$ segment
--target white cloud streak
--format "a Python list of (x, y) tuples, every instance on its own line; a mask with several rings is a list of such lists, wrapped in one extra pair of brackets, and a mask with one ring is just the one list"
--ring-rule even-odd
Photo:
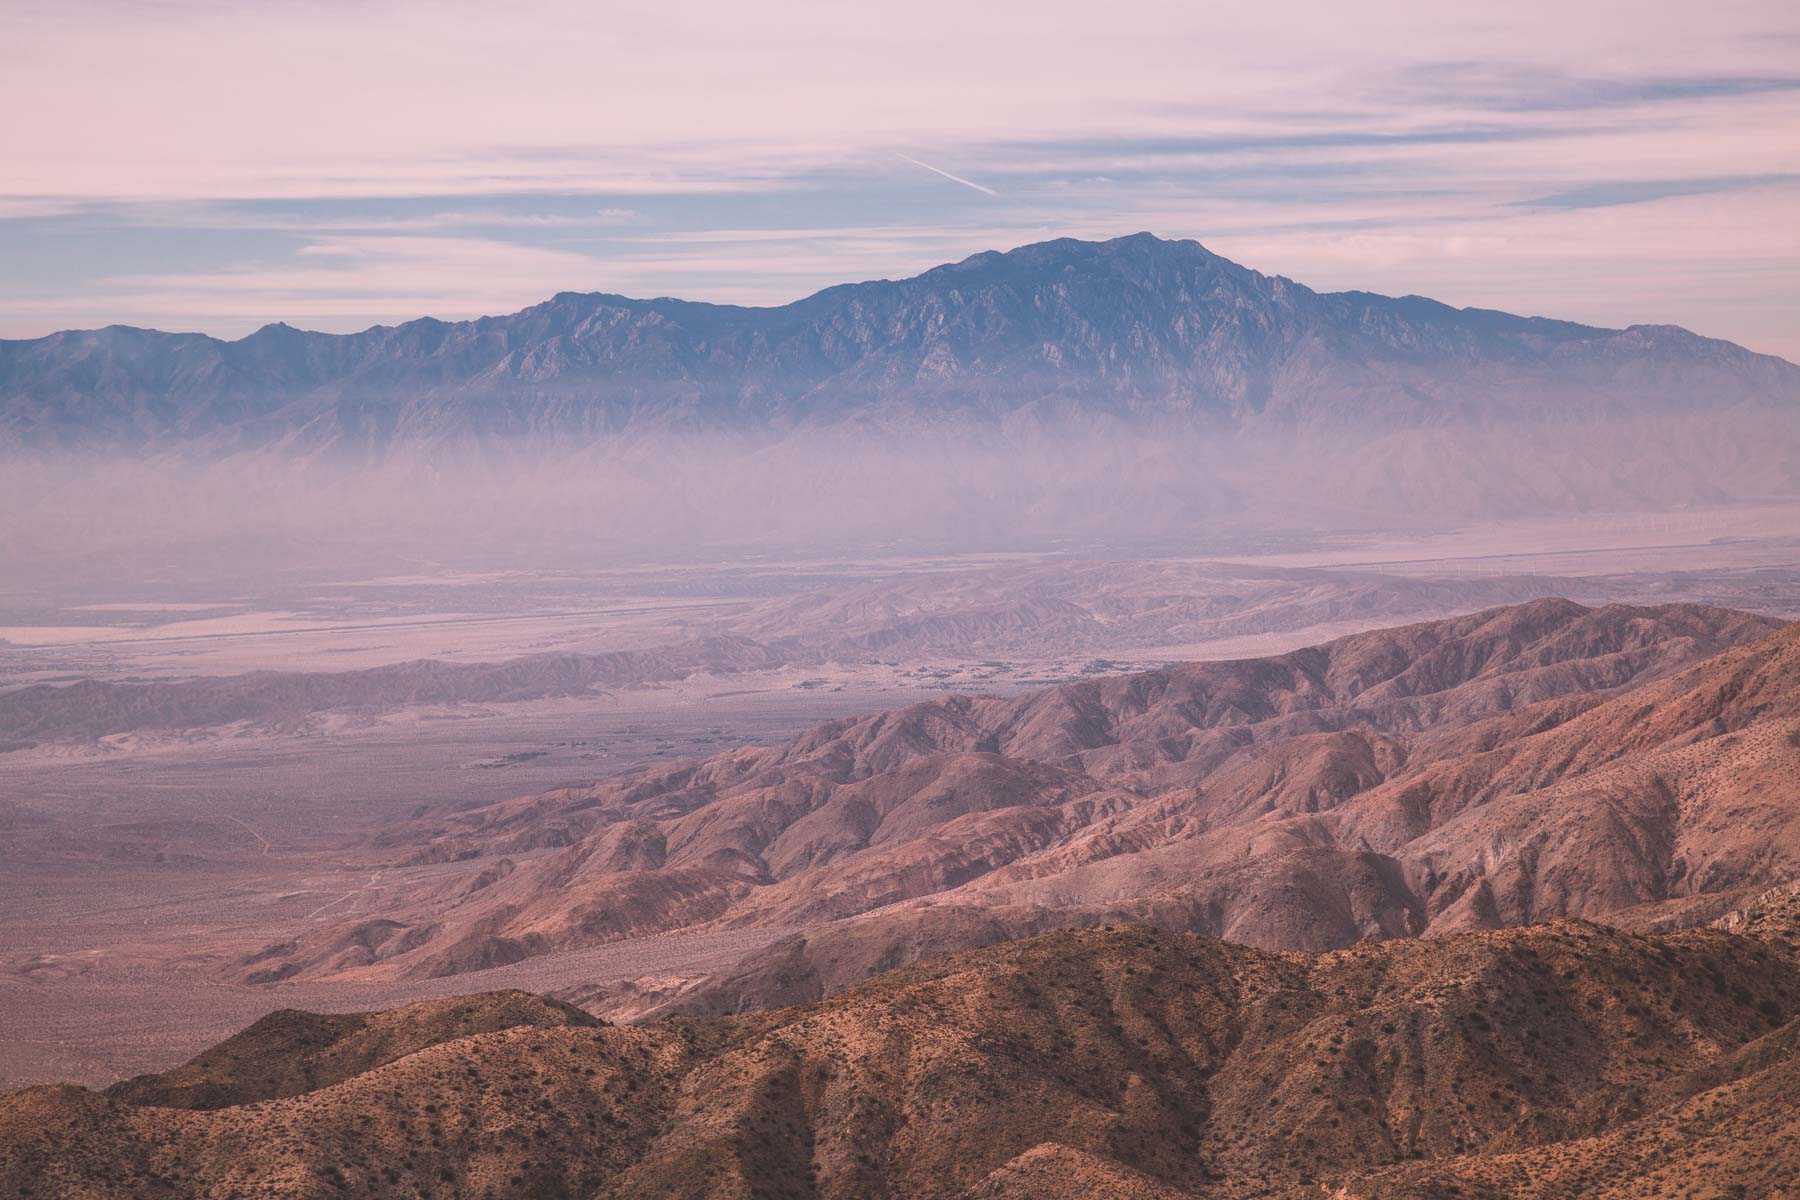
[(1000, 193), (991, 188), (975, 182), (903, 153), (896, 152), (896, 156), (906, 162), (938, 175), (946, 179), (988, 196), (998, 198)]

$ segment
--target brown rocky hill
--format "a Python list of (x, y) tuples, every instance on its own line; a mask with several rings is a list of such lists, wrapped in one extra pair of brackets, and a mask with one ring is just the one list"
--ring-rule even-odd
[(369, 1018), (417, 1032), (411, 1054), (373, 1055), (301, 1092), (212, 1110), (165, 1106), (203, 1077), (217, 1094), (269, 1095), (266, 1058), (295, 1054), (288, 1029), (266, 1021), (167, 1077), (102, 1095), (71, 1087), (36, 1087), (0, 1096), (0, 1194), (39, 1197), (638, 1197), (1239, 1198), (1790, 1196), (1800, 1170), (1800, 1111), (1790, 1099), (1800, 1076), (1800, 962), (1781, 908), (1759, 925), (1781, 938), (1707, 929), (1650, 937), (1583, 922), (1367, 944), (1334, 953), (1269, 952), (1135, 925), (1058, 932), (918, 964), (862, 983), (825, 1002), (735, 1017), (671, 1018), (628, 1027), (540, 1020), (516, 998), (499, 1002), (520, 1023), (476, 1031), (443, 1003)]
[(421, 1002), (390, 1011), (326, 1015), (290, 1010), (276, 1011), (173, 1071), (125, 1080), (107, 1089), (106, 1094), (133, 1104), (192, 1109), (215, 1109), (298, 1095), (331, 1086), (431, 1046), (478, 1034), (522, 1027), (595, 1026), (598, 1020), (570, 1005), (523, 992), (509, 991)]
[(451, 864), (425, 881), (385, 887), (367, 903), (379, 918), (339, 922), (260, 951), (234, 968), (245, 979), (444, 975), (584, 945), (706, 924), (810, 931), (876, 914), (849, 938), (875, 941), (853, 952), (876, 968), (1054, 925), (1132, 918), (1270, 948), (1327, 949), (1375, 939), (1507, 926), (1779, 883), (1800, 873), (1800, 633), (1758, 617), (1695, 606), (1588, 608), (1553, 600), (1355, 636), (1270, 659), (1206, 663), (1072, 684), (1012, 698), (957, 697), (824, 725), (781, 746), (749, 748), (401, 826), (383, 838), (396, 861)]

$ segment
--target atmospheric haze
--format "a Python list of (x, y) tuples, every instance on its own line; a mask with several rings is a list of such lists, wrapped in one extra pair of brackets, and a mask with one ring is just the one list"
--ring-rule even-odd
[(296, 551), (520, 563), (866, 547), (935, 552), (1179, 542), (1197, 532), (1417, 528), (1556, 514), (1645, 512), (1792, 501), (1800, 490), (1800, 367), (1665, 326), (1616, 331), (1357, 293), (1323, 294), (1228, 263), (1197, 245), (1139, 235), (1103, 243), (1061, 241), (979, 256), (906, 280), (845, 285), (778, 309), (748, 309), (570, 293), (512, 315), (456, 324), (426, 320), (342, 336), (271, 327), (238, 342), (115, 328), (2, 345), (0, 435), (8, 449), (6, 539), (16, 555), (36, 558), (284, 537)]

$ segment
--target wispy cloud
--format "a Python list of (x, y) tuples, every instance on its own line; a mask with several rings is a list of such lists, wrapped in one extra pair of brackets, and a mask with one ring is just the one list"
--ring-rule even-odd
[(1800, 93), (1800, 73), (1692, 74), (1658, 73), (1627, 73), (1609, 76), (1581, 74), (1538, 64), (1483, 61), (1422, 63), (1400, 71), (1382, 90), (1407, 105), (1517, 113), (1583, 112), (1689, 101)]
[(1536, 198), (1510, 202), (1517, 207), (1553, 209), (1593, 208), (1650, 202), (1677, 197), (1701, 195), (1800, 182), (1800, 174), (1766, 174), (1707, 178), (1656, 180), (1615, 180), (1591, 184)]
[(998, 197), (999, 193), (993, 189), (925, 162), (906, 154), (897, 152), (895, 156), (902, 160), (936, 174), (946, 179), (989, 196)]
[(619, 229), (639, 219), (639, 212), (630, 208), (600, 207), (576, 197), (566, 209), (552, 210), (540, 207), (540, 197), (529, 195), (507, 197), (503, 203), (483, 204), (480, 197), (464, 202), (436, 200), (427, 205), (415, 199), (405, 206), (415, 211), (395, 213), (391, 206), (371, 205), (336, 206), (335, 212), (316, 203), (240, 205), (224, 203), (166, 203), (113, 207), (113, 211), (146, 228), (249, 229), (300, 234), (345, 233), (432, 234), (459, 231), (520, 231), (554, 236), (569, 231)]
[(243, 5), (214, 0), (23, 0), (0, 6), (0, 106), (32, 117), (0, 124), (0, 336), (120, 320), (234, 331), (282, 317), (342, 328), (429, 311), (451, 316), (516, 307), (564, 287), (776, 303), (844, 278), (907, 274), (969, 253), (1057, 235), (1105, 236), (1140, 228), (1199, 238), (1256, 266), (1330, 286), (1365, 286), (1600, 321), (1669, 319), (1800, 357), (1800, 335), (1769, 315), (1800, 308), (1800, 237), (1781, 213), (1800, 177), (1800, 13), (1779, 0), (1652, 1), (1622, 21), (1614, 0), (1528, 0), (1425, 14), (1410, 0), (1219, 7), (1118, 0), (1103, 23), (1071, 0), (916, 0), (903, 21), (857, 6), (587, 5), (575, 0), (378, 0), (374, 4)]

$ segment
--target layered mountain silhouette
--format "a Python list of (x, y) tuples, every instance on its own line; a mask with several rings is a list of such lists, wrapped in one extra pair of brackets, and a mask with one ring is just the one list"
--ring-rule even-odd
[(1786, 881), (1800, 865), (1800, 635), (1765, 618), (1698, 606), (1586, 608), (1555, 599), (1352, 637), (1275, 658), (1201, 664), (1077, 683), (1010, 698), (957, 697), (826, 724), (783, 745), (751, 748), (394, 827), (382, 839), (397, 862), (463, 865), (369, 895), (367, 912), (263, 949), (233, 968), (243, 980), (450, 975), (586, 945), (701, 925), (806, 931), (727, 976), (620, 999), (612, 1011), (718, 1011), (816, 998), (912, 958), (1057, 927), (1134, 919), (1268, 948), (1326, 950), (1357, 942), (1638, 912)]
[(943, 958), (877, 977), (828, 1002), (731, 1017), (678, 1018), (614, 1027), (515, 992), (342, 1018), (279, 1012), (165, 1076), (139, 1077), (105, 1092), (45, 1085), (0, 1095), (0, 1191), (42, 1198), (263, 1197), (911, 1197), (920, 1200), (1251, 1200), (1501, 1200), (1790, 1195), (1800, 1169), (1799, 950), (1791, 898), (1738, 912), (1737, 927), (1648, 937), (1567, 919), (1528, 929), (1376, 943), (1333, 954), (1275, 953), (1131, 925), (1053, 934)]
[(974, 257), (904, 280), (845, 284), (782, 307), (752, 308), (569, 292), (515, 314), (454, 323), (425, 319), (338, 336), (273, 324), (236, 342), (117, 326), (0, 343), (0, 447), (180, 447), (213, 452), (290, 445), (380, 456), (401, 448), (514, 438), (538, 445), (581, 445), (621, 434), (676, 430), (788, 430), (862, 422), (903, 429), (956, 416), (982, 424), (1120, 421), (1222, 431), (1324, 424), (1388, 431), (1470, 421), (1633, 419), (1774, 405), (1791, 420), (1800, 397), (1800, 367), (1666, 325), (1613, 330), (1359, 292), (1323, 293), (1239, 266), (1191, 242), (1140, 234), (1100, 243), (1063, 239)]

